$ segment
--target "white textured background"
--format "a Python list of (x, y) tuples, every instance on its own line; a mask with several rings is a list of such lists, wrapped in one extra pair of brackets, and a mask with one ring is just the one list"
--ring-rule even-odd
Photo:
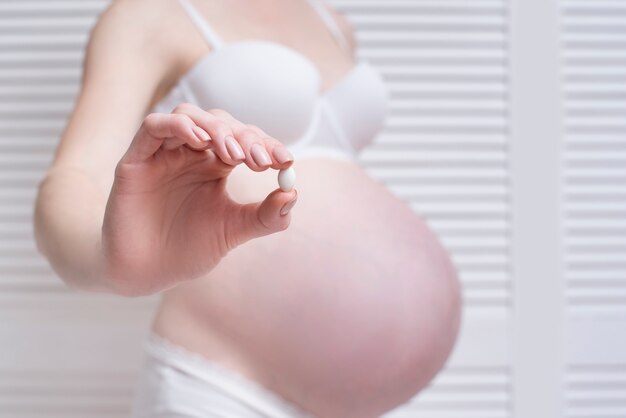
[[(430, 222), (451, 252), (461, 273), (466, 301), (462, 337), (447, 368), (426, 392), (390, 416), (436, 418), (626, 418), (626, 2), (622, 0), (329, 0), (355, 25), (361, 56), (376, 64), (392, 91), (392, 111), (384, 131), (361, 157), (366, 168)], [(84, 46), (91, 27), (108, 0), (0, 0), (0, 418), (125, 417), (156, 298), (134, 300), (68, 291), (35, 250), (31, 225), (36, 185), (46, 171), (77, 92)]]

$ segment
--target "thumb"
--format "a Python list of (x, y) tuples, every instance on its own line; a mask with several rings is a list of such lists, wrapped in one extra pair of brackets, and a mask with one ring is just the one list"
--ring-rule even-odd
[(289, 226), (291, 218), (290, 211), (297, 201), (297, 191), (294, 189), (286, 193), (279, 188), (272, 192), (261, 202), (252, 203), (241, 205), (238, 218), (231, 221), (239, 225), (234, 232), (234, 242), (238, 245), (252, 239), (284, 230)]

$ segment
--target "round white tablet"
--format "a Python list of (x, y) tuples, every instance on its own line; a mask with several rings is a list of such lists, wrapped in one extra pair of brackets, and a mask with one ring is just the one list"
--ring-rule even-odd
[(278, 176), (278, 183), (280, 188), (285, 192), (292, 190), (295, 184), (296, 177), (294, 168), (291, 165), (289, 168), (285, 169), (279, 171)]

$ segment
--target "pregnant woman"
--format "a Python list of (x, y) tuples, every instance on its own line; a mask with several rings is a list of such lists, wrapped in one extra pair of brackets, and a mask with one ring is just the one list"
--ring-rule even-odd
[[(162, 296), (146, 345), (146, 359), (132, 408), (134, 417), (271, 417), (374, 418), (408, 401), (428, 383), (447, 360), (456, 339), (460, 318), (460, 292), (455, 270), (435, 236), (404, 202), (398, 199), (357, 165), (356, 154), (379, 133), (387, 114), (388, 93), (378, 72), (366, 61), (356, 59), (354, 35), (346, 18), (320, 0), (117, 0), (104, 12), (91, 34), (86, 54), (81, 90), (47, 176), (40, 184), (34, 219), (38, 247), (62, 279), (72, 287), (133, 297), (158, 293)], [(292, 167), (298, 175), (295, 189), (277, 189), (276, 171)]]

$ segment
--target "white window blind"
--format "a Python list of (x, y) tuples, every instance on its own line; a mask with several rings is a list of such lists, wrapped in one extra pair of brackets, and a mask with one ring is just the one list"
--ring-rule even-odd
[(564, 393), (565, 417), (626, 417), (626, 3), (622, 1), (563, 0), (560, 9), (562, 18), (563, 106), (564, 133), (562, 162), (563, 240), (563, 270), (566, 283), (567, 351), (565, 362)]
[[(453, 255), (464, 286), (465, 309), (461, 338), (446, 368), (424, 392), (388, 417), (451, 418), (626, 418), (626, 64), (626, 3), (622, 0), (548, 0), (540, 2), (517, 0), (328, 0), (355, 25), (360, 56), (374, 63), (391, 89), (392, 110), (384, 130), (359, 158), (366, 170), (427, 220)], [(36, 251), (32, 236), (32, 212), (37, 183), (46, 171), (77, 92), (87, 33), (108, 0), (0, 0), (0, 417), (26, 418), (83, 416), (109, 418), (126, 416), (141, 355), (141, 347), (157, 298), (132, 299), (75, 292), (66, 288)]]
[(55, 276), (45, 260), (36, 252), (32, 228), (33, 205), (37, 186), (50, 162), (78, 89), (83, 54), (89, 31), (101, 10), (108, 5), (107, 1), (74, 0), (62, 1), (0, 0), (0, 418), (64, 417), (117, 418), (127, 416), (135, 377), (141, 360), (141, 341), (148, 328), (155, 299), (133, 300), (70, 291)]

